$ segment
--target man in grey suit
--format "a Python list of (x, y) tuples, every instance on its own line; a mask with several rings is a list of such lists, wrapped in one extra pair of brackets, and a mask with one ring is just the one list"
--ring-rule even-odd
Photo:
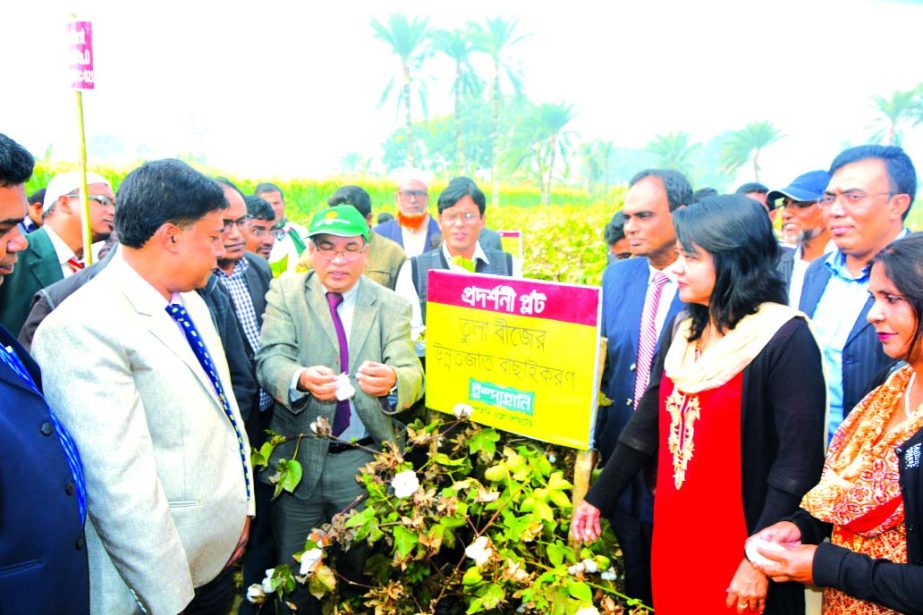
[[(353, 206), (339, 205), (317, 213), (308, 231), (312, 270), (304, 274), (274, 279), (268, 296), (257, 368), (258, 381), (276, 400), (271, 429), (285, 436), (311, 432), (310, 425), (322, 417), (328, 420), (338, 441), (321, 438), (303, 438), (297, 446), (295, 439), (276, 448), (262, 480), (269, 481), (279, 460), (296, 456), (303, 470), (302, 479), (292, 494), (284, 492), (273, 503), (271, 514), (272, 530), (283, 562), (293, 564), (292, 554), (303, 550), (307, 535), (364, 493), (356, 478), (359, 468), (372, 460), (368, 449), (397, 437), (392, 414), (409, 408), (422, 396), (423, 371), (410, 338), (410, 304), (403, 298), (361, 275), (367, 259), (369, 230), (366, 221)], [(354, 579), (363, 570), (362, 549), (354, 548), (341, 559), (340, 572)], [(341, 374), (346, 374), (353, 389), (351, 398), (346, 390)]]
[(227, 203), (218, 185), (178, 160), (148, 162), (128, 175), (120, 187), (116, 226), (122, 246), (104, 270), (50, 314), (36, 332), (32, 349), (43, 370), (46, 396), (83, 453), (88, 496), (87, 540), (92, 613), (225, 613), (230, 605), (232, 582), (230, 566), (238, 559), (247, 540), (250, 516), (254, 511), (248, 441), (231, 387), (229, 372), (219, 338), (202, 297), (192, 291), (206, 284), (223, 249), (221, 242), (222, 215)]

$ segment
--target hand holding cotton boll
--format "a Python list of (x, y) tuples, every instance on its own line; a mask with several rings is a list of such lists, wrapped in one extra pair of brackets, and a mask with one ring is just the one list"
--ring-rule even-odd
[(377, 397), (385, 397), (397, 383), (397, 373), (395, 369), (383, 363), (367, 360), (360, 365), (356, 373), (356, 380), (361, 390), (369, 395)]

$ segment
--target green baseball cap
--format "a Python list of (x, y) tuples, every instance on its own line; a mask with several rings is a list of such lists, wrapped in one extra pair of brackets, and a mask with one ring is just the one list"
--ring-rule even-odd
[(308, 233), (308, 237), (313, 237), (322, 234), (327, 234), (342, 237), (362, 236), (367, 243), (369, 239), (369, 232), (368, 225), (365, 219), (353, 205), (339, 205), (317, 212), (311, 222)]

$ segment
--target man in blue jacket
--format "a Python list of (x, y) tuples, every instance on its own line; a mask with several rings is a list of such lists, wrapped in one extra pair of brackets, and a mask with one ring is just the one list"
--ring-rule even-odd
[(916, 173), (911, 160), (900, 147), (865, 145), (845, 150), (836, 157), (830, 168), (831, 179), (819, 202), (827, 213), (827, 225), (837, 249), (826, 257), (815, 260), (806, 271), (799, 308), (813, 320), (815, 333), (821, 348), (828, 385), (829, 414), (828, 439), (853, 407), (879, 382), (881, 373), (895, 363), (883, 351), (874, 329), (866, 318), (873, 301), (868, 293), (870, 261), (886, 245), (907, 233), (904, 223), (916, 193)]
[[(0, 448), (4, 456), (0, 464), (0, 604), (4, 613), (52, 613), (89, 614), (88, 566), (83, 527), (86, 503), (83, 471), (78, 452), (68, 434), (60, 426), (41, 393), (41, 376), (37, 365), (6, 329), (0, 326)], [(28, 245), (18, 226), (26, 211), (25, 183), (31, 176), (34, 164), (32, 156), (16, 142), (0, 133), (0, 281), (14, 270), (18, 254)]]

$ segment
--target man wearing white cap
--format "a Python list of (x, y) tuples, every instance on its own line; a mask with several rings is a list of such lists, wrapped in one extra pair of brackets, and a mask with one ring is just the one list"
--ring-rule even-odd
[[(79, 196), (82, 180), (79, 172), (65, 172), (55, 176), (47, 187), (43, 204), (43, 226), (28, 236), (29, 246), (19, 255), (19, 265), (0, 288), (0, 323), (17, 336), (29, 312), (30, 301), (37, 291), (84, 268), (82, 229), (81, 231), (82, 208)], [(115, 209), (114, 195), (108, 180), (94, 173), (87, 173), (91, 234), (94, 242), (105, 239), (112, 233)]]

